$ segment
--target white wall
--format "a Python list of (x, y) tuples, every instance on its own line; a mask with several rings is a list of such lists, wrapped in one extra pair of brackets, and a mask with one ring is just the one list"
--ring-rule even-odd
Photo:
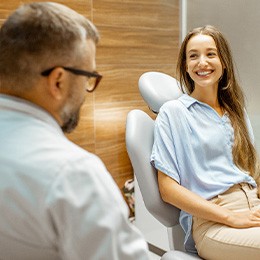
[[(241, 84), (245, 92), (247, 100), (247, 107), (254, 131), (257, 149), (260, 153), (260, 1), (258, 0), (182, 0), (182, 6), (186, 9), (182, 11), (182, 28), (188, 31), (195, 27), (211, 24), (219, 28), (224, 34), (230, 43), (233, 55), (237, 68)], [(183, 36), (187, 32), (183, 32)]]

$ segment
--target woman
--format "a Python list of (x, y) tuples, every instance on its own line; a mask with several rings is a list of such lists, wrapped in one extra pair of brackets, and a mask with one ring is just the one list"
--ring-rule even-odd
[(206, 26), (192, 30), (183, 41), (178, 58), (177, 71), (184, 94), (177, 100), (170, 101), (163, 105), (156, 120), (154, 137), (155, 139), (151, 159), (152, 163), (158, 170), (158, 179), (160, 192), (163, 200), (181, 209), (180, 223), (185, 232), (185, 247), (187, 251), (199, 254), (204, 259), (260, 259), (260, 201), (258, 197), (259, 169), (258, 158), (253, 143), (253, 135), (252, 128), (245, 110), (244, 97), (241, 89), (236, 80), (231, 53), (227, 42), (221, 33), (213, 26)]

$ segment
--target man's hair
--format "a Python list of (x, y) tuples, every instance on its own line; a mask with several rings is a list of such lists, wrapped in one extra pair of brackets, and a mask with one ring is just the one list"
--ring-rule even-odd
[(22, 5), (10, 15), (3, 25), (0, 30), (0, 89), (3, 88), (19, 92), (32, 87), (35, 79), (40, 76), (41, 71), (56, 66), (73, 66), (81, 64), (86, 40), (91, 39), (97, 44), (99, 37), (97, 30), (93, 24), (88, 19), (69, 8), (61, 4), (49, 2), (41, 2)]

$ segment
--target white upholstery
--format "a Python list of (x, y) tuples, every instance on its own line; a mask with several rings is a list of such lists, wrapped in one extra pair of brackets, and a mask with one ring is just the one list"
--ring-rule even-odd
[(138, 83), (140, 92), (143, 98), (151, 110), (158, 113), (161, 106), (167, 101), (177, 99), (181, 94), (182, 96), (182, 91), (180, 90), (178, 81), (174, 78), (164, 73), (158, 72), (147, 72), (142, 74), (140, 78)]
[(170, 251), (165, 253), (162, 257), (161, 260), (196, 260), (200, 259), (197, 255), (191, 254), (188, 253), (175, 250), (174, 251)]
[(179, 213), (178, 209), (162, 201), (158, 188), (157, 175), (155, 170), (150, 163), (150, 156), (152, 148), (153, 142), (153, 137), (154, 121), (144, 112), (140, 110), (131, 110), (127, 116), (126, 133), (126, 143), (128, 154), (130, 158), (134, 171), (134, 173), (138, 182), (143, 199), (146, 207), (149, 212), (160, 222), (167, 227), (171, 227), (178, 224)]
[[(171, 230), (169, 239), (170, 247), (173, 251), (168, 252), (161, 258), (164, 260), (185, 260), (200, 259), (198, 256), (179, 251), (177, 250), (183, 250), (183, 238), (184, 234), (179, 225), (179, 209), (171, 205), (164, 202), (161, 198), (158, 187), (157, 176), (156, 170), (150, 163), (150, 158), (154, 137), (153, 139), (154, 124), (154, 120), (143, 111), (136, 109), (128, 112), (126, 123), (126, 145), (128, 154), (131, 161), (136, 178), (140, 188), (144, 203), (147, 209), (158, 221)], [(139, 84), (139, 88), (142, 96), (149, 106), (154, 112), (158, 112), (161, 105), (169, 100), (178, 98), (182, 93), (178, 86), (177, 81), (170, 76), (163, 73), (155, 72), (146, 72), (140, 77)]]

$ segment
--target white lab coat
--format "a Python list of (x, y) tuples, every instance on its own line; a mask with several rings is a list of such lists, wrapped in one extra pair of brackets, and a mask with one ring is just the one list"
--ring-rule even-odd
[(75, 145), (66, 138), (55, 120), (45, 111), (31, 103), (4, 95), (0, 95), (0, 218), (0, 258), (6, 260), (42, 260), (56, 260), (60, 259), (69, 260), (100, 259), (113, 260), (148, 259), (147, 245), (140, 233), (128, 220), (128, 209), (114, 181), (99, 158)]

